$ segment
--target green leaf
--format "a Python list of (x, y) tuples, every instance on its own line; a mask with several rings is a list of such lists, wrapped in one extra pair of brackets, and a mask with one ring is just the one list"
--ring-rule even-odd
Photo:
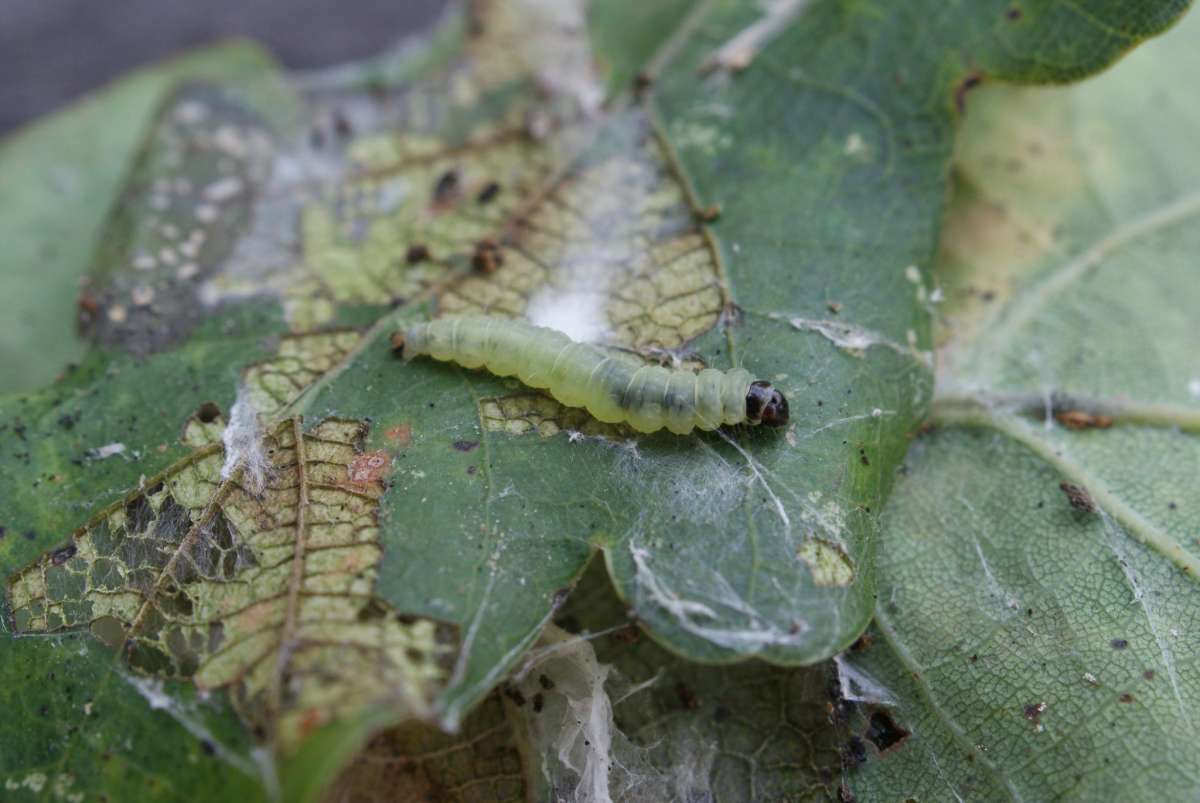
[[(683, 18), (674, 4), (636, 37), (635, 58), (618, 54), (625, 0), (597, 5), (590, 35), (579, 5), (547, 4), (533, 17), (498, 3), (460, 27), (394, 87), (376, 79), (214, 82), (180, 87), (164, 102), (91, 266), (86, 332), (98, 345), (78, 371), (32, 396), (0, 399), (1, 518), (6, 621), (24, 644), (48, 643), (60, 663), (83, 629), (119, 648), (88, 651), (106, 685), (165, 682), (163, 706), (182, 705), (195, 684), (220, 701), (214, 717), (227, 730), (240, 718), (257, 744), (263, 790), (311, 800), (373, 730), (416, 719), (456, 727), (536, 642), (597, 548), (618, 591), (651, 637), (689, 660), (814, 664), (843, 649), (863, 631), (873, 607), (877, 517), (930, 392), (928, 286), (958, 98), (978, 81), (978, 69), (1012, 80), (1064, 80), (1100, 66), (1173, 18), (1178, 2), (1125, 18), (1112, 3), (1088, 3), (1085, 17), (1048, 2), (1014, 18), (1003, 3), (938, 15), (846, 4), (700, 4)], [(401, 363), (390, 354), (387, 332), (409, 320), (475, 310), (577, 326), (590, 321), (613, 344), (692, 365), (743, 366), (779, 385), (793, 401), (793, 424), (781, 433), (749, 428), (683, 438), (601, 425), (511, 381), (426, 360)], [(3, 768), (20, 775), (98, 737), (87, 724)], [(620, 82), (643, 60), (650, 88), (608, 99), (592, 71), (598, 61)], [(0, 653), (0, 676), (17, 681), (35, 659), (25, 646)], [(110, 781), (88, 768), (79, 786), (103, 790)], [(135, 717), (116, 724), (141, 734), (150, 726)]]
[(6, 211), (0, 220), (0, 306), (0, 373), (6, 393), (34, 389), (52, 380), (68, 363), (80, 360), (87, 345), (73, 332), (79, 286), (106, 219), (156, 109), (170, 87), (181, 80), (240, 79), (272, 71), (274, 62), (260, 48), (245, 41), (212, 46), (140, 71), (57, 114), (32, 125), (0, 142), (0, 206)]
[(1168, 36), (1133, 55), (1108, 74), (1075, 88), (1051, 90), (988, 89), (971, 99), (938, 273), (945, 296), (943, 357), (931, 432), (915, 445), (889, 505), (879, 564), (878, 643), (856, 664), (900, 700), (892, 715), (912, 736), (883, 756), (874, 751), (850, 780), (861, 799), (884, 795), (929, 799), (1193, 800), (1200, 768), (1193, 745), (1200, 716), (1200, 670), (1196, 657), (1200, 508), (1195, 479), (1200, 469), (1200, 367), (1196, 357), (1197, 271), (1200, 164), (1193, 145), (1200, 132), (1194, 93), (1177, 78), (1200, 69), (1200, 20), (1193, 16)]

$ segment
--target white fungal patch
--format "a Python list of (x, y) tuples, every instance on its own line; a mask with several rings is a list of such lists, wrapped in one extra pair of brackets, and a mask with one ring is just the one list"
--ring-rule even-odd
[(190, 100), (179, 104), (174, 111), (174, 117), (176, 122), (182, 125), (194, 125), (202, 122), (208, 116), (208, 110), (201, 102)]
[(45, 773), (39, 772), (33, 772), (14, 785), (10, 785), (10, 782), (6, 782), (6, 787), (14, 790), (22, 788), (26, 788), (36, 794), (40, 793), (45, 787), (49, 777)]
[(1200, 378), (1192, 379), (1188, 384), (1188, 390), (1189, 394), (1196, 398), (1200, 398)]
[(155, 297), (155, 292), (154, 288), (148, 285), (137, 285), (131, 291), (131, 300), (134, 305), (140, 307), (144, 307), (150, 305), (153, 301)]
[(114, 456), (122, 454), (126, 451), (126, 444), (119, 442), (114, 442), (89, 450), (87, 456), (93, 460), (102, 460)]
[(233, 199), (243, 193), (245, 189), (245, 184), (241, 179), (235, 176), (229, 176), (212, 182), (203, 189), (202, 194), (206, 201), (219, 204)]
[(713, 156), (720, 150), (728, 148), (733, 143), (730, 135), (719, 128), (692, 121), (681, 119), (671, 125), (672, 139), (677, 148), (695, 150), (707, 156)]
[(243, 481), (252, 492), (261, 494), (272, 465), (264, 450), (264, 438), (248, 387), (244, 385), (239, 388), (236, 401), (231, 410), (229, 422), (224, 431), (222, 438), (225, 449), (225, 460), (221, 473), (222, 480), (227, 480), (240, 468), (243, 473)]
[(908, 265), (904, 270), (905, 279), (914, 284), (921, 284), (921, 274), (919, 268), (915, 265)]
[(862, 136), (858, 132), (853, 132), (847, 136), (843, 149), (843, 153), (847, 156), (852, 157), (864, 157), (868, 155), (868, 147)]
[(558, 330), (577, 342), (603, 342), (610, 333), (604, 309), (608, 301), (606, 294), (601, 289), (572, 288), (565, 290), (548, 287), (535, 294), (531, 300), (526, 314), (532, 324)]

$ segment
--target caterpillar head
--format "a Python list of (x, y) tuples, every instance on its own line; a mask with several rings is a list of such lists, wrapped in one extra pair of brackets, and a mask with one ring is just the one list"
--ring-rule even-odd
[(746, 396), (746, 411), (748, 423), (757, 424), (763, 424), (770, 427), (780, 427), (788, 424), (789, 414), (788, 402), (781, 392), (773, 387), (769, 382), (760, 380), (752, 382)]

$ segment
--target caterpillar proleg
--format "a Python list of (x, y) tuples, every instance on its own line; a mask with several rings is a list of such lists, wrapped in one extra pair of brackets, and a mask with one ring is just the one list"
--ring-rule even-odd
[(744, 368), (729, 371), (674, 369), (644, 363), (633, 355), (573, 341), (562, 332), (513, 320), (490, 317), (456, 317), (415, 324), (393, 335), (393, 346), (407, 361), (426, 354), (437, 360), (455, 362), (469, 369), (482, 367), (499, 376), (515, 376), (531, 387), (544, 389), (565, 406), (584, 407), (598, 420), (608, 423), (624, 422), (640, 432), (652, 432), (664, 427), (677, 434), (687, 434), (694, 428), (705, 430), (742, 423), (780, 427), (788, 422), (788, 405), (784, 396), (767, 381), (756, 380)]

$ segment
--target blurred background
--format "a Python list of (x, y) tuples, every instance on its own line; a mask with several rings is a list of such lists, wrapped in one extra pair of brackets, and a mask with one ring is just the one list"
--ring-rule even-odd
[(300, 70), (315, 69), (374, 55), (407, 36), (425, 30), (437, 20), (448, 0), (204, 0), (200, 3), (171, 0), (12, 0), (0, 4), (0, 135), (61, 106), (129, 70), (223, 38), (240, 36), (257, 39), (287, 67)]

